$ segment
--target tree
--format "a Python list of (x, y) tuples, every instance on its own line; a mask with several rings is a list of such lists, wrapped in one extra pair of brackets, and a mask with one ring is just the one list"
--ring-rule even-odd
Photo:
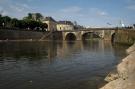
[(22, 19), (27, 20), (40, 21), (42, 21), (43, 17), (42, 14), (38, 13), (28, 13), (28, 16), (27, 16)]
[(0, 13), (0, 28), (2, 25), (2, 15)]
[(32, 14), (30, 13), (28, 13), (28, 16), (24, 17), (23, 20), (32, 20)]
[(10, 27), (11, 23), (10, 25), (11, 18), (8, 16), (5, 16), (1, 17), (2, 26), (3, 25), (6, 27)]
[(18, 27), (19, 23), (19, 20), (15, 18), (11, 19), (11, 20), (10, 24), (11, 22), (11, 27), (14, 28)]
[(1, 27), (5, 26), (3, 27), (13, 28), (24, 29), (28, 29), (28, 28), (32, 30), (33, 29), (40, 28), (44, 29), (48, 27), (47, 24), (41, 22), (41, 21), (43, 17), (40, 13), (36, 13), (33, 15), (37, 16), (35, 17), (34, 18), (32, 13), (28, 13), (28, 16), (24, 17), (24, 19), (23, 20), (19, 20), (15, 18), (11, 18), (8, 16), (4, 16), (0, 15), (0, 27)]
[(0, 15), (0, 19), (2, 17), (1, 13)]
[(36, 13), (36, 21), (42, 21), (43, 17), (43, 15), (39, 13)]

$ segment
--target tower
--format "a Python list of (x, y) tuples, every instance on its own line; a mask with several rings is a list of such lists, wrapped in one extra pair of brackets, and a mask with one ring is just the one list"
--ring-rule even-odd
[(125, 27), (125, 25), (121, 19), (120, 22), (120, 27)]

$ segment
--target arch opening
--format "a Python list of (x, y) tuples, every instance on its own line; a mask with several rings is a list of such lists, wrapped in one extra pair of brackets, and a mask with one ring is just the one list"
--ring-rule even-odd
[(84, 33), (82, 36), (82, 40), (90, 40), (94, 38), (100, 38), (100, 36), (99, 35), (92, 32), (87, 32), (89, 33)]
[(76, 39), (76, 38), (75, 34), (71, 33), (69, 33), (68, 35), (67, 33), (65, 40), (70, 41), (75, 41)]
[(114, 43), (115, 41), (115, 35), (117, 34), (113, 33), (111, 36), (111, 42)]

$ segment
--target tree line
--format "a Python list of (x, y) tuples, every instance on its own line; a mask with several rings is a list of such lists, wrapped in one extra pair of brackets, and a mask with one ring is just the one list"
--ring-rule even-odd
[(43, 23), (42, 24), (43, 16), (39, 13), (28, 13), (28, 15), (21, 20), (20, 20), (16, 18), (12, 18), (8, 16), (4, 16), (0, 15), (0, 27), (3, 28), (20, 29), (35, 30), (44, 30), (48, 27), (47, 24)]

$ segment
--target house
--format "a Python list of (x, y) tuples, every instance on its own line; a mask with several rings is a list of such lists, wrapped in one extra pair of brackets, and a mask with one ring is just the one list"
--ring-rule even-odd
[(57, 22), (51, 17), (45, 17), (45, 20), (44, 18), (43, 23), (45, 23), (49, 26), (48, 27), (47, 31), (57, 31), (57, 26), (56, 28)]
[(74, 30), (74, 26), (72, 22), (70, 21), (61, 21), (57, 22), (57, 31), (61, 31)]

